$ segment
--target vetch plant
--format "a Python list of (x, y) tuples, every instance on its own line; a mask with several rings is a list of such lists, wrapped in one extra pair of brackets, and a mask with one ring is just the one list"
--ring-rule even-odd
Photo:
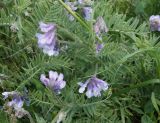
[[(158, 123), (160, 118), (158, 117), (160, 102), (159, 104), (160, 68), (159, 31), (159, 19), (158, 10), (148, 10), (150, 14), (139, 15), (135, 15), (134, 10), (134, 3), (137, 1), (136, 7), (142, 12), (145, 0), (140, 1), (125, 0), (127, 2), (108, 0), (51, 0), (9, 0), (11, 1), (2, 0), (0, 3), (0, 51), (1, 56), (0, 63), (0, 84), (2, 96), (1, 103), (0, 121), (7, 123), (27, 123), (35, 121), (37, 123), (120, 123), (130, 123), (134, 122), (151, 123)], [(150, 2), (155, 4), (157, 0)], [(126, 5), (130, 8), (125, 9)], [(127, 11), (121, 11), (122, 8)], [(38, 52), (42, 50), (42, 53)]]

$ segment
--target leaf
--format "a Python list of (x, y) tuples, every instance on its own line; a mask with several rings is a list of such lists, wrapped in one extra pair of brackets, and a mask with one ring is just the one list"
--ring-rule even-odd
[(43, 117), (38, 116), (35, 112), (35, 115), (37, 123), (46, 123), (46, 122), (43, 118)]
[(144, 114), (141, 119), (141, 123), (153, 123), (153, 122), (149, 116), (145, 114)]
[(112, 95), (112, 96), (116, 96), (122, 94), (122, 93), (126, 93), (133, 89), (145, 87), (151, 84), (160, 84), (160, 80), (158, 79), (151, 79), (153, 80), (149, 80), (135, 85), (136, 84), (133, 84), (129, 87), (127, 89), (127, 87), (124, 89), (119, 90), (117, 93)]
[(0, 111), (0, 118), (2, 122), (3, 120), (3, 123), (9, 123), (9, 120), (6, 114), (2, 111)]
[(122, 123), (125, 123), (125, 118), (124, 109), (122, 108), (120, 108), (121, 116)]
[(152, 92), (151, 99), (153, 105), (157, 112), (158, 113), (159, 113), (159, 109), (157, 104), (154, 92)]

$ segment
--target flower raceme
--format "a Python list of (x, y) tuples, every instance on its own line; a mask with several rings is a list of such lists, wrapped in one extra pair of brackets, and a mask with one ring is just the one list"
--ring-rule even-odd
[(160, 16), (158, 15), (153, 15), (149, 18), (151, 31), (160, 31)]
[(41, 82), (47, 87), (53, 90), (56, 94), (60, 94), (61, 93), (61, 89), (63, 89), (66, 85), (66, 81), (63, 80), (64, 76), (61, 72), (58, 76), (58, 73), (53, 71), (49, 71), (49, 78), (48, 78), (43, 74), (41, 74), (40, 79)]
[(110, 85), (106, 82), (100, 79), (99, 79), (95, 76), (94, 76), (89, 79), (84, 83), (79, 82), (78, 85), (80, 85), (79, 92), (80, 93), (84, 93), (84, 92), (87, 87), (86, 96), (89, 98), (93, 97), (97, 97), (101, 96), (101, 91), (103, 90), (104, 91), (108, 90), (109, 86)]
[(38, 44), (39, 48), (42, 48), (44, 53), (49, 55), (50, 56), (54, 56), (52, 55), (57, 56), (59, 53), (59, 49), (57, 47), (58, 43), (57, 42), (56, 29), (57, 29), (55, 24), (52, 23), (46, 24), (42, 22), (40, 22), (39, 25), (41, 31), (45, 33), (43, 34), (37, 33), (36, 36), (38, 39)]
[[(82, 9), (82, 13), (85, 20), (90, 21), (92, 18), (93, 9), (92, 8), (90, 5), (92, 2), (89, 0), (80, 0), (73, 2), (68, 2), (68, 0), (65, 0), (65, 4), (69, 6), (71, 10), (75, 12), (78, 8), (78, 5), (83, 5)], [(70, 21), (73, 21), (74, 19), (74, 17), (70, 14), (67, 13), (67, 15)]]
[(10, 107), (13, 107), (11, 106), (21, 108), (23, 106), (23, 102), (24, 103), (22, 98), (18, 92), (13, 91), (11, 92), (3, 92), (2, 95), (4, 96), (4, 100), (8, 98), (10, 96), (12, 96), (12, 101), (8, 102), (8, 104), (6, 104)]
[(12, 97), (12, 100), (6, 103), (8, 104), (5, 106), (9, 107), (14, 110), (15, 114), (16, 117), (21, 118), (28, 113), (27, 111), (22, 108), (24, 103), (23, 97), (21, 96), (19, 92), (14, 91), (10, 92), (4, 92), (1, 94), (5, 97), (2, 99), (6, 100), (8, 97)]
[[(67, 6), (68, 5), (71, 9), (72, 11), (76, 11), (77, 9), (76, 4), (78, 3), (76, 2), (66, 2), (68, 1), (65, 2)], [(74, 21), (74, 18), (71, 14), (67, 13), (67, 15), (70, 21)]]
[[(101, 16), (97, 18), (96, 22), (93, 27), (93, 29), (96, 35), (99, 39), (100, 40), (102, 40), (102, 33), (107, 33), (108, 31), (108, 29), (104, 20)], [(104, 45), (104, 43), (99, 43), (101, 42), (96, 41), (96, 53), (98, 53), (103, 49)]]
[(83, 15), (85, 19), (85, 20), (90, 21), (92, 18), (93, 9), (90, 7), (83, 7), (83, 11), (82, 9), (83, 13)]
[(102, 43), (96, 42), (96, 53), (99, 53), (104, 47), (104, 43)]
[(99, 16), (96, 21), (96, 24), (95, 22), (93, 29), (94, 27), (94, 32), (95, 32), (97, 36), (99, 36), (103, 33), (107, 33), (108, 31), (108, 29), (104, 20), (102, 16)]

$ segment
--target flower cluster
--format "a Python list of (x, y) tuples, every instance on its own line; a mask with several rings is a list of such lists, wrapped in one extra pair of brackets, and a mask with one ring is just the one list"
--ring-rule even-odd
[(83, 13), (83, 15), (85, 19), (85, 20), (90, 21), (92, 18), (93, 9), (90, 7), (83, 7), (83, 11), (82, 9)]
[[(82, 13), (84, 17), (85, 20), (90, 21), (92, 19), (92, 15), (93, 11), (92, 6), (91, 8), (92, 1), (88, 0), (80, 0), (73, 2), (68, 2), (68, 0), (65, 1), (66, 5), (67, 5), (72, 9), (70, 10), (75, 11), (79, 8), (76, 6), (82, 6), (81, 9), (82, 9)], [(70, 21), (73, 21), (74, 19), (74, 18), (71, 14), (67, 14), (67, 16), (68, 16)]]
[[(77, 9), (76, 4), (77, 6), (77, 2), (69, 2), (67, 1), (65, 2), (67, 6), (68, 5), (71, 9), (72, 11), (76, 11)], [(67, 13), (67, 15), (70, 21), (74, 21), (74, 17), (70, 14)]]
[[(52, 55), (57, 55), (58, 53), (58, 51), (56, 47), (57, 43), (56, 32), (56, 25), (54, 24), (46, 24), (42, 22), (40, 22), (40, 28), (43, 33), (44, 31), (44, 34), (37, 34), (38, 42), (40, 48), (42, 48), (44, 53), (46, 53), (51, 56)], [(87, 86), (87, 90), (86, 95), (88, 98), (94, 97), (92, 96), (98, 97), (96, 96), (101, 96), (101, 92), (102, 90), (104, 91), (108, 89), (108, 84), (104, 81), (99, 79), (94, 76), (93, 77), (89, 79), (83, 84), (84, 83), (79, 83), (80, 87), (81, 86), (79, 90), (80, 94), (81, 92), (82, 94)], [(49, 71), (49, 74), (47, 78), (45, 74), (41, 74), (40, 79), (40, 80), (44, 85), (52, 90), (57, 94), (60, 94), (62, 89), (66, 86), (66, 81), (62, 80), (64, 79), (64, 75), (61, 73), (59, 74), (55, 71)], [(76, 2), (68, 2), (68, 0), (65, 1), (65, 2), (73, 11), (77, 10), (78, 6), (77, 8), (78, 5), (81, 6), (85, 20), (91, 20), (92, 16), (91, 0), (79, 0)], [(102, 41), (102, 33), (104, 33), (108, 32), (108, 29), (102, 17), (98, 17), (97, 21), (96, 22), (93, 27), (93, 29), (98, 39)], [(104, 44), (99, 42), (100, 41), (96, 41), (96, 52), (98, 53), (104, 46)], [(72, 15), (68, 14), (69, 19), (73, 22), (74, 18)]]
[(104, 91), (108, 90), (109, 84), (106, 82), (100, 79), (99, 79), (95, 76), (94, 76), (89, 79), (84, 83), (79, 82), (78, 84), (81, 86), (79, 90), (79, 93), (83, 93), (87, 87), (86, 95), (89, 99), (90, 98), (94, 96), (95, 97), (101, 96), (101, 91), (103, 90)]
[[(92, 96), (96, 97), (101, 96), (101, 92), (102, 90), (104, 91), (108, 90), (109, 84), (106, 82), (100, 79), (99, 79), (95, 76), (93, 76), (84, 83), (79, 82), (79, 83), (77, 84), (81, 86), (79, 90), (79, 93), (83, 93), (85, 90), (86, 87), (87, 89), (86, 96), (89, 98), (94, 97)], [(41, 81), (44, 85), (52, 90), (57, 94), (60, 94), (61, 93), (61, 89), (63, 89), (66, 85), (66, 81), (63, 80), (64, 77), (62, 73), (61, 72), (58, 76), (58, 73), (53, 71), (49, 71), (49, 75), (48, 79), (44, 74), (41, 74), (40, 79)]]
[[(102, 40), (102, 33), (107, 33), (108, 31), (108, 29), (104, 20), (101, 16), (99, 17), (98, 17), (95, 24), (94, 25), (93, 29), (96, 35), (101, 42)], [(96, 41), (96, 52), (98, 53), (103, 49), (104, 45), (105, 44), (98, 42), (100, 41)]]
[(12, 100), (8, 102), (7, 101), (6, 107), (8, 107), (12, 109), (13, 109), (13, 110), (15, 114), (14, 115), (19, 118), (21, 118), (25, 115), (29, 113), (25, 110), (24, 111), (23, 104), (24, 104), (23, 97), (20, 95), (21, 94), (15, 91), (11, 91), (13, 92), (3, 92), (2, 95), (4, 96), (4, 100), (5, 100), (10, 97), (12, 98)]
[(57, 46), (58, 45), (57, 41), (56, 30), (56, 25), (52, 23), (46, 24), (42, 22), (41, 23), (40, 21), (39, 26), (42, 32), (44, 32), (44, 34), (37, 33), (36, 36), (38, 39), (38, 44), (39, 48), (42, 48), (44, 53), (49, 55), (50, 56), (55, 55), (53, 56), (57, 56), (59, 54), (59, 50)]
[(158, 15), (153, 15), (149, 18), (151, 31), (160, 31), (160, 16)]
[(64, 77), (62, 73), (61, 72), (58, 76), (58, 73), (53, 71), (49, 71), (49, 78), (48, 78), (43, 74), (41, 74), (40, 79), (43, 84), (47, 87), (48, 87), (54, 91), (55, 93), (60, 94), (61, 93), (61, 89), (63, 89), (66, 85), (66, 81), (63, 80)]

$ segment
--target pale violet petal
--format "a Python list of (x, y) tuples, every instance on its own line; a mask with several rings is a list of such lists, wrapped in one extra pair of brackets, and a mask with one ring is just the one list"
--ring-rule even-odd
[(55, 24), (46, 24), (42, 22), (41, 23), (40, 21), (39, 26), (42, 32), (47, 32), (53, 30), (55, 28)]
[(66, 81), (59, 81), (59, 83), (60, 89), (64, 88), (66, 85)]
[(84, 92), (86, 87), (85, 86), (81, 86), (79, 89), (79, 93), (83, 93)]
[(40, 46), (45, 44), (46, 43), (44, 39), (44, 34), (37, 33), (36, 36), (38, 39), (38, 43)]
[(85, 20), (90, 21), (92, 19), (92, 15), (93, 9), (90, 7), (84, 7), (83, 10), (83, 12)]
[(105, 91), (108, 90), (109, 86), (108, 84), (105, 84), (103, 88), (101, 88)]
[(50, 85), (49, 84), (49, 79), (47, 78), (46, 77), (44, 74), (41, 74), (40, 79), (41, 82), (46, 86)]
[(42, 46), (45, 45), (46, 41), (45, 35), (43, 34), (42, 34), (37, 33), (36, 36), (38, 39), (38, 44), (40, 48), (44, 47)]
[(62, 81), (64, 77), (64, 76), (61, 72), (58, 77), (57, 81)]
[(11, 92), (4, 92), (1, 94), (5, 97), (3, 98), (5, 101), (6, 97), (7, 99), (8, 97), (10, 93)]
[(17, 106), (15, 107), (22, 108), (23, 107), (23, 103), (25, 103), (21, 100), (19, 101), (15, 104)]
[(93, 91), (93, 95), (96, 97), (101, 96), (100, 91), (101, 90), (96, 87), (94, 87)]
[(54, 81), (57, 80), (58, 76), (58, 73), (53, 71), (49, 71), (49, 79), (54, 80)]
[(94, 95), (93, 94), (91, 90), (87, 90), (86, 95), (89, 99), (90, 98)]

